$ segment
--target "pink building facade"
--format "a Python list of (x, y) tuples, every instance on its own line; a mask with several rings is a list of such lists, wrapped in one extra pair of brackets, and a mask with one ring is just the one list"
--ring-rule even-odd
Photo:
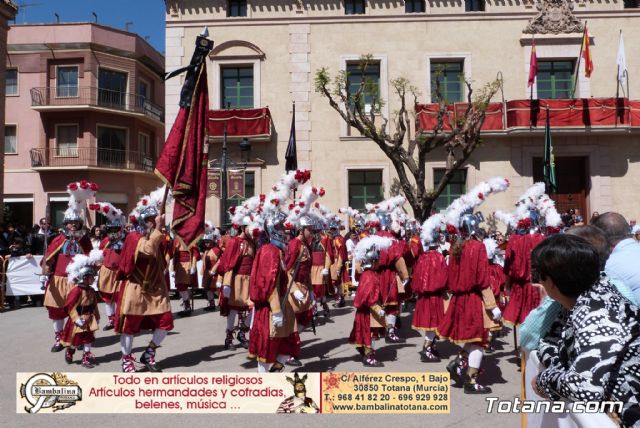
[(159, 181), (152, 173), (164, 140), (164, 58), (144, 40), (135, 34), (92, 23), (70, 23), (64, 24), (19, 25), (11, 27), (8, 39), (5, 129), (5, 165), (3, 193), (8, 220), (27, 225), (47, 216), (55, 225), (60, 225), (67, 203), (66, 184), (83, 179), (100, 184), (97, 200), (110, 202), (129, 213), (139, 198), (159, 185)]

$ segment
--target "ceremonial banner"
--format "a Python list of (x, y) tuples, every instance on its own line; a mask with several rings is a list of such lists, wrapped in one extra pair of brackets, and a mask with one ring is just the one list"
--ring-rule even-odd
[(207, 189), (205, 185), (207, 177), (207, 154), (204, 149), (206, 136), (208, 107), (209, 109), (207, 78), (205, 57), (213, 46), (212, 42), (199, 35), (196, 42), (196, 47), (182, 88), (179, 111), (156, 165), (155, 173), (171, 188), (175, 202), (171, 227), (177, 238), (191, 248), (198, 241), (204, 232), (204, 220)]
[(243, 169), (238, 171), (228, 171), (227, 176), (228, 190), (227, 194), (229, 199), (238, 198), (245, 199), (245, 173)]
[(220, 199), (221, 197), (221, 189), (222, 177), (220, 169), (209, 169), (207, 175), (207, 197), (214, 196)]

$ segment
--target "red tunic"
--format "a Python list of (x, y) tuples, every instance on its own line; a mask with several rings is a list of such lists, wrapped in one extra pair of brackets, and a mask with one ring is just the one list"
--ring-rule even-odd
[(497, 304), (501, 311), (504, 311), (504, 305), (499, 302), (501, 301), (500, 297), (502, 293), (502, 288), (506, 280), (506, 276), (503, 271), (503, 267), (498, 264), (489, 264), (489, 276), (490, 286), (494, 295)]
[(444, 256), (436, 250), (429, 250), (419, 256), (414, 268), (412, 280), (412, 286), (413, 290), (418, 296), (412, 322), (412, 329), (422, 331), (435, 331), (441, 322), (444, 315), (444, 307), (443, 294), (447, 284), (448, 270)]
[[(301, 238), (296, 238), (290, 240), (287, 246), (285, 257), (285, 264), (287, 272), (293, 273), (297, 261), (303, 250), (304, 245), (307, 249), (309, 254), (311, 254), (307, 244), (303, 242)], [(311, 283), (311, 275), (312, 259), (307, 260), (303, 258), (299, 265), (298, 272), (294, 280), (295, 283), (298, 283), (308, 290), (312, 291), (313, 289)], [(299, 324), (305, 327), (311, 326), (313, 314), (311, 307), (309, 309), (300, 311), (296, 313), (296, 319)]]
[(345, 238), (341, 235), (338, 234), (333, 240), (334, 251), (335, 257), (335, 262), (333, 268), (336, 270), (341, 269), (341, 276), (339, 279), (336, 275), (335, 282), (341, 282), (347, 284), (351, 282), (350, 273), (347, 267), (348, 255)]
[(357, 292), (354, 301), (354, 307), (356, 307), (355, 317), (352, 330), (348, 341), (358, 347), (364, 346), (371, 347), (371, 341), (372, 337), (376, 338), (384, 334), (384, 328), (375, 327), (371, 328), (371, 310), (375, 307), (380, 308), (381, 303), (380, 284), (380, 274), (371, 270), (366, 270), (361, 274)]
[(511, 286), (511, 291), (509, 301), (506, 306), (503, 316), (504, 320), (509, 323), (515, 325), (521, 324), (532, 310), (540, 304), (540, 296), (538, 291), (531, 284), (531, 254), (534, 248), (544, 239), (543, 235), (536, 233), (537, 234), (517, 235), (512, 235), (508, 243), (505, 255), (504, 273), (510, 278)]
[[(253, 248), (253, 244), (242, 236), (236, 236), (228, 239), (218, 267), (218, 273), (223, 280), (223, 285), (230, 285), (232, 288), (232, 294), (229, 298), (225, 298), (222, 292), (219, 294), (220, 316), (227, 316), (230, 309), (241, 311), (247, 311), (248, 305), (240, 303), (248, 300), (248, 289), (242, 286), (245, 282), (245, 277), (247, 282), (250, 275), (254, 257)], [(246, 296), (240, 295), (246, 292)]]
[(399, 241), (395, 239), (394, 235), (387, 231), (379, 231), (376, 235), (393, 239), (393, 243), (389, 249), (381, 251), (379, 257), (380, 281), (380, 287), (383, 305), (387, 314), (390, 315), (397, 314), (399, 301), (398, 284), (396, 276), (396, 262), (403, 257), (405, 250), (405, 246), (403, 241)]
[(250, 298), (254, 305), (254, 312), (249, 342), (249, 355), (256, 358), (261, 362), (274, 363), (278, 354), (291, 355), (298, 355), (300, 350), (300, 340), (297, 332), (293, 332), (286, 337), (277, 337), (271, 334), (272, 324), (271, 316), (274, 308), (284, 312), (280, 307), (281, 296), (285, 295), (287, 286), (286, 275), (282, 267), (282, 260), (283, 256), (281, 250), (272, 244), (266, 244), (259, 249), (255, 257), (251, 273)]
[[(88, 344), (92, 344), (95, 340), (94, 331), (97, 330), (97, 321), (99, 318), (99, 314), (97, 306), (98, 298), (96, 293), (93, 288), (89, 286), (85, 287), (75, 286), (69, 292), (65, 304), (65, 310), (69, 316), (64, 327), (61, 338), (61, 342), (64, 346), (73, 347)], [(75, 323), (78, 318), (85, 319), (85, 327), (78, 327)]]
[(72, 286), (67, 281), (67, 275), (66, 268), (72, 260), (75, 254), (83, 254), (88, 255), (92, 248), (91, 240), (85, 235), (77, 243), (67, 239), (65, 235), (61, 234), (54, 238), (47, 248), (46, 256), (42, 259), (47, 271), (45, 272), (53, 274), (48, 283), (47, 289), (45, 291), (44, 304), (47, 308), (49, 313), (49, 318), (55, 320), (62, 320), (67, 316), (64, 308), (66, 297)]
[(329, 277), (322, 276), (322, 270), (330, 268), (334, 261), (334, 252), (331, 238), (325, 235), (323, 235), (318, 242), (314, 242), (311, 254), (312, 258), (311, 273), (311, 278), (312, 284), (316, 298), (319, 299), (323, 296), (328, 294), (325, 285), (325, 281), (329, 281)]
[(483, 243), (472, 239), (465, 242), (459, 260), (452, 255), (449, 260), (447, 286), (452, 295), (446, 312), (442, 321), (436, 330), (439, 336), (454, 343), (478, 343), (482, 344), (486, 342), (488, 330), (484, 328), (484, 308), (481, 294), (482, 290), (489, 287), (488, 272), (488, 260), (486, 250)]

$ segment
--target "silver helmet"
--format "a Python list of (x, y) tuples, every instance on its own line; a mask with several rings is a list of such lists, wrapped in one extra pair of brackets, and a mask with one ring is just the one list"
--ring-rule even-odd
[(286, 246), (287, 238), (286, 228), (285, 228), (284, 224), (287, 218), (286, 214), (280, 211), (278, 211), (272, 215), (270, 215), (266, 218), (264, 227), (267, 234), (271, 243), (276, 246), (282, 249)]
[(71, 208), (68, 208), (65, 212), (64, 214), (63, 223), (65, 225), (69, 223), (75, 222), (79, 222), (81, 227), (82, 226), (84, 222), (82, 217), (81, 216), (78, 211)]
[(372, 269), (375, 262), (379, 259), (380, 250), (374, 245), (367, 249), (365, 254), (361, 262), (362, 269)]
[(482, 220), (478, 215), (474, 214), (470, 211), (467, 211), (461, 216), (460, 221), (460, 230), (466, 237), (470, 237), (479, 234), (479, 226)]

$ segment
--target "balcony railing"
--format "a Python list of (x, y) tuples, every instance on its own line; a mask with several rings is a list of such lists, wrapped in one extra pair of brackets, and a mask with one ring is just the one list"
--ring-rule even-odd
[(33, 107), (55, 107), (92, 106), (129, 112), (141, 113), (149, 117), (162, 122), (164, 119), (164, 112), (162, 107), (149, 101), (146, 97), (132, 93), (128, 93), (93, 87), (33, 87), (30, 92)]
[(81, 166), (153, 172), (155, 165), (155, 159), (144, 153), (121, 150), (106, 149), (93, 147), (88, 148), (66, 147), (59, 147), (47, 149), (30, 149), (31, 164), (32, 168), (47, 167), (60, 168)]

